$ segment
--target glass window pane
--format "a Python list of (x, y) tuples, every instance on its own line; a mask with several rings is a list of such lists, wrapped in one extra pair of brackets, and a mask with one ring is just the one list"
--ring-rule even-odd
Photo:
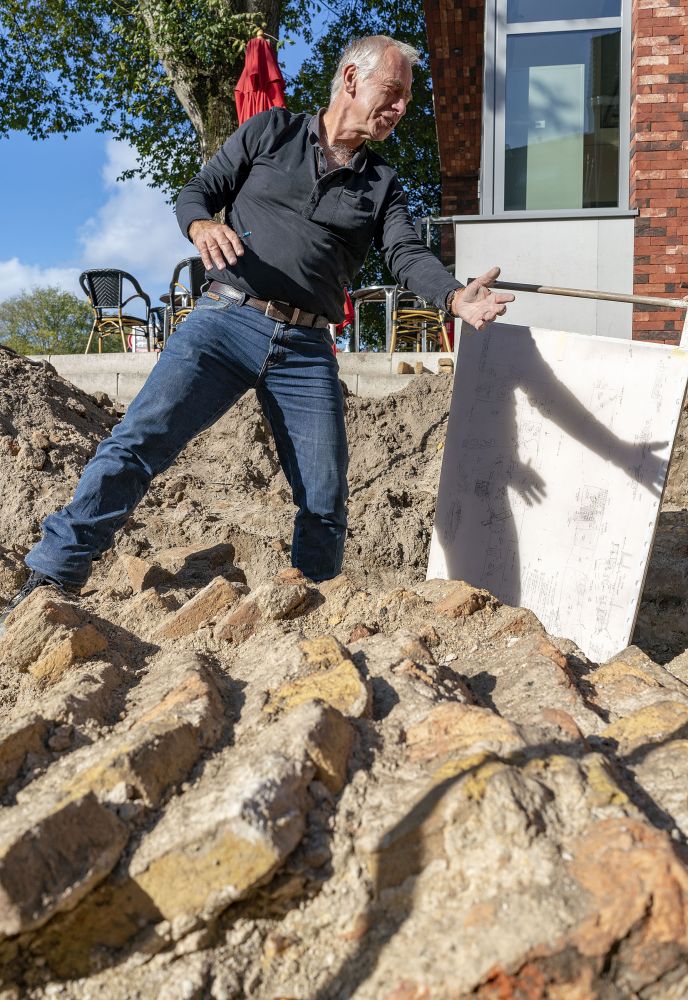
[(505, 210), (532, 210), (616, 207), (618, 203), (619, 155), (619, 98), (620, 30), (589, 31), (509, 36), (507, 42), (505, 125)]
[(507, 9), (507, 17), (508, 23), (516, 23), (606, 17), (617, 17), (621, 15), (621, 0), (553, 0), (508, 0)]

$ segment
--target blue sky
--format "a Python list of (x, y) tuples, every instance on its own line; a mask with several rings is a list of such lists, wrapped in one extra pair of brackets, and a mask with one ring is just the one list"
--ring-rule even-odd
[[(89, 128), (66, 139), (56, 136), (37, 143), (19, 132), (0, 140), (0, 189), (4, 192), (0, 231), (0, 301), (35, 286), (56, 285), (82, 296), (77, 275), (86, 267), (105, 266), (119, 267), (135, 275), (155, 305), (168, 286), (174, 263), (193, 253), (193, 247), (181, 234), (165, 196), (137, 180), (118, 182), (115, 178), (136, 160), (131, 148)], [(294, 75), (308, 52), (302, 40), (296, 38), (296, 44), (282, 48), (278, 56), (284, 75)]]

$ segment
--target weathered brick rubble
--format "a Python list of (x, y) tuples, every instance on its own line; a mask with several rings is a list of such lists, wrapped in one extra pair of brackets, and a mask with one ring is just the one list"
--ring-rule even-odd
[[(429, 378), (384, 404), (349, 401), (354, 523), (346, 573), (318, 586), (289, 568), (286, 545), (291, 509), (261, 420), (251, 400), (194, 444), (153, 490), (78, 600), (40, 589), (15, 612), (0, 643), (0, 998), (277, 1000), (547, 1000), (683, 1000), (688, 994), (688, 799), (688, 669), (678, 612), (685, 595), (665, 535), (652, 573), (636, 644), (605, 664), (592, 664), (567, 640), (547, 635), (531, 611), (507, 607), (463, 581), (423, 581), (421, 568), (439, 462), (448, 385)], [(19, 576), (22, 547), (3, 542), (5, 595)], [(21, 385), (50, 394), (55, 376), (32, 371)], [(669, 498), (672, 532), (682, 516), (675, 470)], [(46, 465), (37, 471), (44, 496), (62, 475)]]

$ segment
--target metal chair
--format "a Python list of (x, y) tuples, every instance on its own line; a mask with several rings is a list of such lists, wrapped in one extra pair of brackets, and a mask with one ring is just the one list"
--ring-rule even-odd
[(164, 347), (165, 339), (165, 328), (167, 309), (166, 305), (152, 307), (150, 311), (149, 334), (151, 341), (153, 350), (159, 351)]
[(438, 351), (452, 352), (444, 319), (445, 313), (436, 307), (428, 305), (424, 299), (417, 297), (411, 307), (399, 307), (397, 299), (395, 299), (392, 317), (392, 329), (390, 349), (391, 354), (397, 350), (397, 343), (411, 343), (416, 351), (426, 351), (429, 341)]
[[(172, 334), (180, 324), (191, 312), (202, 293), (201, 289), (206, 280), (205, 268), (200, 255), (180, 261), (175, 267), (169, 289), (169, 301), (167, 307), (167, 335)], [(188, 269), (188, 286), (180, 282), (181, 271)]]
[[(95, 334), (98, 338), (98, 352), (102, 354), (102, 343), (106, 336), (119, 333), (121, 337), (123, 351), (127, 351), (127, 334), (132, 333), (134, 326), (149, 331), (151, 300), (141, 288), (137, 280), (130, 273), (115, 269), (88, 269), (80, 275), (79, 282), (94, 312), (94, 319), (87, 343), (85, 353), (89, 352)], [(146, 306), (145, 318), (131, 316), (123, 312), (124, 307), (135, 298), (141, 298)], [(127, 280), (135, 290), (128, 298), (123, 299), (123, 285)]]

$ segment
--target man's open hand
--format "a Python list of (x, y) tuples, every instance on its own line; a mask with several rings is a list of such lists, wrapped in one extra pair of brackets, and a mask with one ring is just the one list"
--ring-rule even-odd
[(506, 303), (513, 301), (515, 297), (512, 293), (497, 293), (490, 291), (489, 285), (499, 277), (500, 267), (493, 267), (486, 274), (473, 280), (463, 289), (457, 290), (452, 300), (451, 307), (452, 315), (462, 319), (479, 331), (489, 323), (506, 312)]
[(226, 225), (209, 220), (196, 220), (189, 225), (188, 234), (201, 256), (204, 266), (208, 270), (214, 267), (220, 270), (237, 263), (237, 258), (243, 255), (244, 248), (240, 238), (236, 232)]

